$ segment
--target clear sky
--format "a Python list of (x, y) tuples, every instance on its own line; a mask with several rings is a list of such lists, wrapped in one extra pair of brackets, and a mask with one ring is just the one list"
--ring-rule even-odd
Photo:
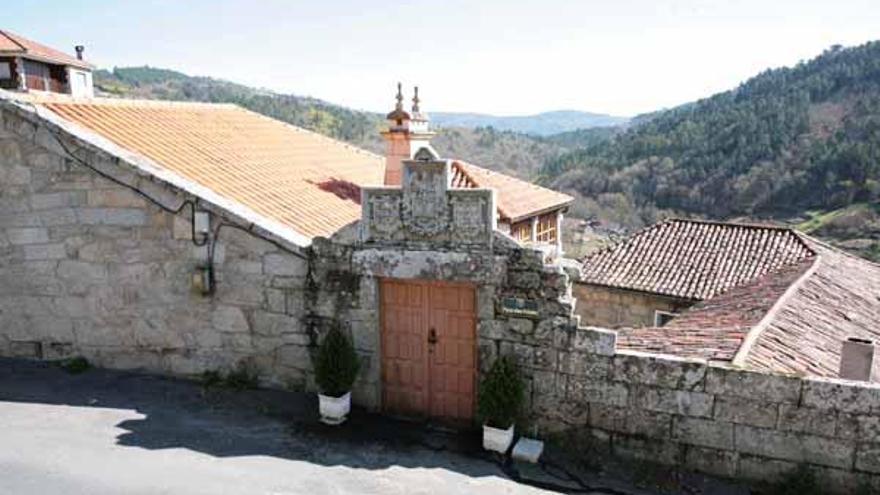
[(853, 45), (880, 38), (880, 0), (724, 0), (720, 1), (616, 0), (488, 0), (372, 1), (342, 0), (275, 1), (241, 0), (96, 1), (90, 0), (22, 1), (2, 0), (0, 27), (71, 52), (73, 44), (85, 44), (87, 58), (100, 67), (147, 65), (222, 78), (279, 91), (312, 96), (359, 109), (383, 111), (391, 107), (395, 83), (420, 84), (425, 110), (469, 111), (511, 115), (565, 108), (629, 116), (672, 106), (728, 89), (766, 68), (789, 65), (814, 56), (833, 44)]

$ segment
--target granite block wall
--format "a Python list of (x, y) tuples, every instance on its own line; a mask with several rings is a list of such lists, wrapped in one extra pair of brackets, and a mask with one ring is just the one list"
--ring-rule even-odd
[[(533, 393), (530, 419), (544, 435), (563, 434), (578, 441), (590, 455), (611, 455), (657, 462), (720, 476), (755, 481), (776, 481), (803, 464), (813, 471), (827, 493), (854, 493), (859, 489), (880, 490), (880, 384), (759, 373), (693, 360), (621, 350), (602, 352), (575, 349), (573, 343), (562, 343), (559, 352), (562, 357), (554, 374), (532, 367), (531, 374), (541, 373), (544, 388)], [(608, 333), (581, 327), (572, 331), (571, 340), (602, 340)]]
[[(83, 355), (99, 366), (195, 376), (205, 371), (251, 370), (266, 387), (313, 388), (310, 352), (325, 330), (336, 325), (349, 331), (364, 364), (354, 392), (357, 404), (380, 409), (381, 385), (379, 350), (378, 279), (385, 277), (466, 281), (476, 286), (479, 369), (482, 374), (500, 354), (515, 356), (528, 382), (528, 401), (521, 431), (535, 431), (541, 436), (563, 435), (594, 454), (644, 459), (722, 476), (773, 481), (802, 463), (812, 468), (829, 493), (852, 493), (863, 486), (880, 491), (880, 385), (759, 373), (698, 361), (618, 350), (614, 331), (580, 326), (569, 275), (559, 264), (547, 264), (543, 253), (523, 248), (497, 231), (485, 242), (460, 242), (454, 234), (444, 237), (441, 246), (389, 230), (380, 242), (364, 241), (352, 226), (330, 240), (317, 239), (307, 253), (271, 236), (216, 205), (202, 201), (198, 208), (211, 212), (216, 291), (208, 297), (193, 289), (192, 275), (209, 262), (209, 249), (193, 245), (188, 207), (174, 214), (86, 168), (68, 155), (49, 131), (22, 113), (0, 108), (0, 355), (53, 359)], [(193, 197), (130, 167), (98, 149), (67, 136), (69, 150), (104, 173), (174, 207)], [(399, 221), (399, 216), (377, 215), (376, 222)], [(528, 302), (521, 312), (509, 300)]]
[(27, 115), (6, 108), (0, 111), (0, 355), (49, 359), (83, 356), (98, 366), (151, 371), (193, 377), (205, 371), (227, 372), (243, 368), (266, 385), (299, 388), (309, 384), (311, 364), (306, 354), (311, 338), (303, 320), (308, 263), (305, 256), (294, 254), (298, 248), (264, 240), (245, 231), (249, 224), (204, 201), (198, 207), (211, 213), (212, 231), (217, 234), (214, 252), (216, 292), (208, 297), (193, 289), (192, 274), (208, 264), (208, 246), (197, 246), (192, 242), (191, 211), (187, 205), (178, 214), (168, 213), (132, 190), (101, 176), (70, 157), (68, 150), (105, 173), (143, 191), (174, 209), (191, 197), (130, 167), (92, 146), (67, 136), (66, 151), (53, 135)]
[(587, 325), (610, 328), (654, 326), (656, 311), (677, 313), (692, 305), (693, 301), (657, 296), (645, 293), (641, 293), (581, 283), (573, 283), (573, 289), (574, 297), (579, 301), (575, 311), (581, 318), (581, 322)]

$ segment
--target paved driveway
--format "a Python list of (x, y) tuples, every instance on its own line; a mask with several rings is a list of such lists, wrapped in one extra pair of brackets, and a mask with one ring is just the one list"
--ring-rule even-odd
[[(0, 494), (186, 494), (322, 495), (327, 494), (532, 494), (548, 492), (513, 481), (480, 449), (479, 436), (445, 433), (359, 411), (343, 427), (331, 428), (319, 424), (315, 415), (317, 407), (314, 395), (261, 390), (237, 392), (221, 389), (206, 389), (197, 383), (139, 374), (94, 369), (74, 376), (55, 365), (0, 358)], [(615, 476), (598, 475), (589, 486), (614, 486), (616, 490), (585, 493), (643, 495), (660, 491), (639, 489)], [(519, 467), (524, 477), (560, 485), (560, 477), (552, 478), (539, 469)], [(701, 490), (665, 490), (661, 493), (710, 493), (739, 494), (745, 492), (721, 490), (701, 482)]]
[(227, 494), (307, 494), (532, 493), (544, 492), (508, 480), (497, 466), (445, 449), (458, 450), (459, 437), (437, 434), (422, 438), (396, 434), (394, 423), (352, 424), (338, 430), (319, 426), (312, 421), (292, 422), (290, 418), (306, 418), (313, 414), (314, 402), (308, 395), (258, 391), (239, 393), (205, 390), (198, 384), (143, 375), (94, 370), (73, 376), (53, 366), (0, 359), (0, 494)]

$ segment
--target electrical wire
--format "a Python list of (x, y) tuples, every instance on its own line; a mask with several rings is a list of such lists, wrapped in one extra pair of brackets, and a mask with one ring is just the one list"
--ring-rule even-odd
[[(208, 269), (210, 281), (210, 292), (213, 293), (215, 284), (214, 269), (214, 255), (220, 232), (223, 227), (235, 228), (270, 243), (279, 249), (307, 261), (307, 256), (288, 247), (272, 239), (254, 232), (254, 223), (249, 223), (247, 227), (228, 222), (220, 222), (215, 228), (212, 235), (199, 240), (195, 230), (195, 215), (198, 208), (199, 198), (183, 200), (181, 204), (175, 208), (169, 207), (158, 199), (132, 185), (126, 183), (88, 163), (75, 154), (64, 142), (58, 133), (49, 127), (38, 122), (37, 126), (46, 130), (54, 139), (69, 158), (109, 181), (132, 191), (169, 214), (176, 215), (189, 205), (190, 209), (191, 242), (197, 247), (208, 246)], [(37, 106), (30, 102), (18, 102), (32, 107), (35, 114), (39, 115)], [(114, 157), (118, 164), (120, 158)]]
[[(270, 243), (279, 249), (306, 260), (307, 256), (291, 249), (272, 239), (254, 232), (254, 222), (244, 226), (224, 221), (217, 224), (210, 235), (198, 241), (195, 229), (195, 214), (198, 208), (198, 199), (186, 199), (176, 208), (169, 207), (147, 193), (91, 165), (71, 151), (56, 132), (47, 126), (38, 124), (44, 128), (56, 141), (68, 157), (107, 180), (132, 191), (169, 214), (178, 215), (186, 206), (190, 206), (191, 241), (196, 247), (208, 246), (208, 267), (211, 293), (215, 286), (214, 269), (216, 246), (221, 230), (225, 227), (236, 229)], [(541, 489), (570, 493), (592, 493), (610, 495), (631, 495), (626, 492), (607, 487), (589, 485), (562, 466), (554, 465), (543, 461), (538, 464), (546, 474), (556, 479), (575, 483), (579, 488), (526, 478), (521, 475), (514, 465), (510, 457), (506, 455), (500, 460), (498, 456), (478, 455), (469, 452), (466, 456), (495, 464), (513, 481)], [(448, 450), (444, 447), (436, 447), (425, 444), (424, 446), (436, 452)], [(550, 466), (563, 472), (566, 478), (550, 472)], [(38, 115), (37, 106), (29, 102), (20, 102), (34, 107), (34, 113)], [(119, 159), (115, 158), (118, 164)]]

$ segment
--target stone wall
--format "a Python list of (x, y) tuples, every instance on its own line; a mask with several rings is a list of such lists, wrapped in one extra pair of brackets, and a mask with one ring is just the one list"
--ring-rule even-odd
[[(227, 372), (244, 367), (265, 385), (303, 387), (310, 381), (307, 347), (312, 340), (301, 318), (305, 311), (304, 291), (308, 269), (306, 258), (292, 254), (297, 248), (276, 239), (270, 242), (245, 231), (249, 224), (202, 200), (198, 208), (211, 212), (212, 231), (218, 233), (214, 250), (216, 293), (207, 297), (192, 289), (191, 275), (208, 264), (208, 247), (193, 245), (189, 205), (176, 215), (163, 210), (128, 188), (108, 180), (73, 159), (46, 127), (21, 109), (1, 108), (0, 113), (0, 355), (56, 359), (82, 355), (98, 366), (152, 371), (191, 377), (209, 370)], [(66, 147), (93, 166), (174, 208), (192, 198), (86, 143), (65, 134)]]
[(563, 434), (592, 455), (613, 455), (674, 465), (714, 475), (749, 480), (776, 481), (802, 464), (814, 472), (827, 493), (852, 493), (863, 487), (880, 491), (880, 385), (824, 379), (765, 374), (685, 359), (616, 350), (606, 331), (582, 328), (558, 330), (554, 345), (559, 361), (554, 373), (533, 366), (527, 373), (540, 378), (541, 388), (533, 391), (530, 419), (544, 436)]
[(607, 328), (654, 326), (655, 311), (678, 313), (694, 303), (693, 302), (679, 299), (582, 283), (573, 283), (573, 293), (578, 302), (576, 306), (576, 313), (580, 316), (582, 324)]
[[(450, 217), (438, 224), (424, 211), (407, 210), (405, 195), (376, 189), (377, 196), (395, 197), (364, 231), (357, 223), (328, 239), (316, 239), (304, 260), (298, 248), (202, 199), (198, 208), (211, 212), (217, 292), (207, 297), (193, 290), (191, 276), (208, 263), (209, 250), (192, 243), (189, 208), (171, 215), (124, 186), (104, 178), (72, 159), (51, 134), (22, 112), (0, 108), (0, 354), (51, 359), (82, 355), (99, 365), (192, 376), (204, 371), (249, 368), (267, 386), (313, 388), (310, 349), (331, 326), (348, 330), (364, 364), (353, 394), (357, 403), (377, 410), (381, 405), (378, 286), (381, 277), (469, 282), (476, 287), (479, 370), (483, 374), (500, 354), (515, 356), (527, 380), (528, 400), (523, 419), (525, 430), (547, 437), (559, 434), (596, 453), (655, 461), (724, 476), (771, 481), (802, 463), (813, 469), (830, 492), (851, 493), (862, 483), (880, 490), (880, 385), (763, 374), (687, 360), (617, 350), (614, 331), (579, 326), (569, 275), (559, 264), (547, 264), (543, 253), (521, 247), (505, 235), (485, 228), (492, 219), (485, 214), (492, 195), (429, 189), (420, 191)], [(194, 198), (68, 135), (67, 146), (93, 167), (174, 207)], [(455, 216), (455, 203), (484, 214), (479, 224)], [(442, 229), (469, 223), (466, 238)]]
[[(571, 321), (571, 306), (559, 300), (568, 297), (567, 277), (559, 266), (544, 266), (542, 253), (518, 248), (513, 242), (499, 235), (494, 242), (492, 251), (421, 250), (411, 247), (395, 248), (317, 239), (312, 247), (311, 287), (315, 303), (312, 318), (316, 336), (332, 326), (348, 330), (365, 365), (354, 391), (354, 402), (377, 410), (381, 405), (380, 336), (378, 306), (379, 281), (383, 278), (435, 280), (472, 283), (476, 288), (477, 304), (477, 332), (480, 369), (485, 372), (499, 353), (527, 349), (510, 342), (502, 341), (501, 336), (511, 332), (534, 344), (547, 341), (551, 334), (551, 324), (557, 318), (565, 322)], [(508, 297), (547, 300), (552, 302), (539, 304), (537, 315), (528, 318), (504, 314), (500, 301)], [(539, 352), (531, 354), (540, 366), (555, 367), (555, 360), (547, 361), (551, 356)]]

